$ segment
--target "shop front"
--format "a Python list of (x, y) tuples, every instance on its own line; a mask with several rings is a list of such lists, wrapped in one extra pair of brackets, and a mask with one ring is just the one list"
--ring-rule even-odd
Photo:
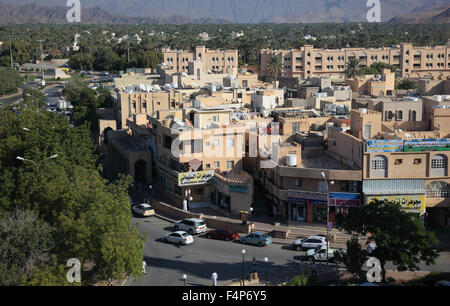
[(302, 191), (288, 190), (288, 222), (294, 221), (326, 223), (326, 213), (327, 195), (323, 193)]
[(426, 210), (426, 200), (424, 184), (424, 180), (416, 179), (412, 179), (410, 180), (367, 180), (363, 181), (363, 191), (365, 198), (365, 204), (368, 205), (375, 199), (382, 201), (390, 202), (399, 204), (406, 211), (413, 214), (416, 214), (419, 219), (423, 221)]

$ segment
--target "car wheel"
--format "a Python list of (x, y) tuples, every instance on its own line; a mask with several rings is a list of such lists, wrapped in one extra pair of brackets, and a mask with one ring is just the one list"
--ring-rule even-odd
[(184, 244), (180, 241), (179, 241), (178, 245), (182, 246)]
[(264, 245), (260, 242), (258, 242), (258, 246), (261, 247)]
[(179, 226), (178, 225), (174, 225), (176, 226), (174, 227), (177, 232), (179, 230)]
[(303, 249), (301, 245), (298, 245), (294, 248), (298, 251), (301, 251)]
[(211, 235), (207, 235), (206, 238), (211, 239)]
[(308, 262), (313, 263), (315, 262), (315, 258), (311, 256), (309, 257), (308, 258)]
[(246, 241), (244, 240), (241, 241), (242, 244), (246, 244)]

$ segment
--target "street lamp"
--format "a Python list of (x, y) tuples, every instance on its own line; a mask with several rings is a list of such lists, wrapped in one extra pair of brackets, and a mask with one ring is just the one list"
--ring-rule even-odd
[(268, 279), (267, 275), (268, 267), (268, 257), (266, 257), (264, 258), (265, 266), (265, 273), (266, 287), (268, 284)]
[(244, 249), (242, 249), (242, 261), (243, 259), (242, 264), (242, 283), (244, 287), (245, 285), (245, 269), (244, 271), (245, 263), (245, 256), (246, 250)]
[(188, 275), (184, 274), (183, 273), (182, 278), (184, 282), (184, 286), (186, 286), (186, 282), (187, 276)]
[(35, 162), (35, 161), (18, 156), (15, 158), (19, 160), (32, 162), (36, 167), (37, 169), (37, 171), (39, 171), (39, 167), (43, 161), (50, 159), (53, 159), (57, 157), (59, 155), (55, 154), (49, 157), (44, 159), (38, 163)]
[(325, 182), (327, 197), (327, 220), (326, 224), (327, 234), (327, 240), (326, 259), (327, 265), (328, 267), (328, 263), (329, 239), (329, 194), (328, 181), (327, 183), (325, 172), (322, 171), (321, 174)]

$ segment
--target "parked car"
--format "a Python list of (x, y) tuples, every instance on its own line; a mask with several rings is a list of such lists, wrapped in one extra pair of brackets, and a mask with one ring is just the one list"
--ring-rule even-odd
[(148, 204), (144, 203), (132, 207), (132, 211), (138, 215), (144, 217), (152, 216), (155, 215), (155, 212), (153, 208)]
[(206, 233), (206, 238), (211, 239), (211, 238), (216, 239), (224, 240), (228, 241), (231, 240), (235, 240), (239, 238), (239, 234), (237, 232), (233, 232), (230, 230), (221, 229), (217, 229), (215, 230), (211, 230)]
[(240, 238), (241, 243), (244, 244), (251, 244), (261, 246), (259, 247), (268, 245), (272, 243), (272, 237), (262, 232), (254, 232), (250, 234)]
[(300, 250), (315, 249), (320, 246), (324, 245), (326, 246), (327, 245), (327, 241), (326, 237), (322, 236), (308, 236), (310, 237), (295, 240), (293, 244), (293, 248), (298, 251)]
[(190, 244), (194, 242), (193, 237), (193, 236), (184, 231), (174, 231), (176, 232), (166, 234), (164, 237), (164, 240), (168, 242), (173, 243), (180, 245), (186, 245)]
[[(306, 253), (305, 258), (308, 262), (313, 263), (316, 261), (326, 261), (327, 259), (326, 252), (327, 254), (327, 246), (325, 245), (321, 245), (323, 246), (320, 246), (315, 249), (310, 249), (306, 251)], [(332, 248), (328, 248), (328, 260), (331, 262), (335, 261), (334, 260), (334, 256), (337, 249)]]
[(176, 221), (174, 226), (176, 231), (177, 230), (183, 230), (188, 232), (192, 235), (202, 233), (207, 231), (208, 230), (204, 221), (200, 219), (195, 218), (191, 218), (189, 219), (185, 219), (177, 221)]

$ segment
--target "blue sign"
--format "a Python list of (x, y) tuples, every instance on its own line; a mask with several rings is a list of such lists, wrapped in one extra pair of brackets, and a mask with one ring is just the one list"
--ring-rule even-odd
[(399, 140), (392, 139), (388, 140), (368, 140), (367, 143), (366, 148), (366, 152), (403, 152), (403, 140)]
[(359, 193), (352, 193), (332, 192), (334, 193), (330, 193), (330, 200), (329, 205), (331, 206), (352, 207), (360, 207), (361, 205), (361, 197)]

